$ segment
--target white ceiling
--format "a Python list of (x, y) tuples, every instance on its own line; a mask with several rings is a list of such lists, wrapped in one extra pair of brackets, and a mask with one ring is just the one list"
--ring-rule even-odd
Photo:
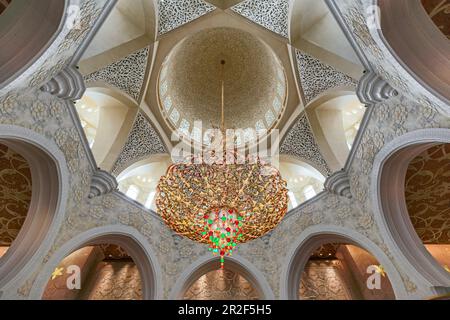
[(84, 55), (83, 60), (100, 54), (111, 49), (142, 36), (146, 33), (146, 21), (145, 8), (142, 0), (119, 0), (102, 26), (94, 38)]
[(291, 41), (295, 47), (303, 40), (310, 42), (353, 63), (360, 64), (359, 60), (350, 44), (329, 9), (324, 0), (293, 0), (292, 16), (291, 21)]

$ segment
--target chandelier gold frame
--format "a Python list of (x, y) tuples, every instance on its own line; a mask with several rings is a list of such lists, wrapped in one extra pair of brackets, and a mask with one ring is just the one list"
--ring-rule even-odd
[[(221, 140), (220, 145), (224, 153), (221, 155), (213, 154), (217, 161), (209, 162), (197, 162), (195, 158), (190, 158), (187, 162), (175, 164), (169, 167), (166, 175), (161, 178), (157, 190), (156, 203), (158, 212), (169, 227), (175, 232), (196, 242), (209, 244), (210, 250), (216, 255), (220, 255), (221, 269), (224, 265), (224, 257), (231, 254), (237, 245), (263, 236), (275, 228), (281, 221), (287, 212), (288, 204), (288, 192), (285, 181), (281, 178), (279, 171), (269, 164), (264, 162), (257, 156), (243, 156), (238, 154), (234, 148), (227, 150), (227, 141)], [(225, 136), (224, 100), (224, 89), (223, 70), (225, 63), (222, 59), (221, 102), (221, 126), (222, 136)], [(233, 157), (230, 162), (230, 152)]]

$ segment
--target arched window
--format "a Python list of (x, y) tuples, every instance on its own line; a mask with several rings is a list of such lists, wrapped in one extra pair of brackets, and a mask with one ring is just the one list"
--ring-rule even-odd
[(357, 103), (355, 104), (349, 104), (343, 108), (342, 112), (341, 110), (342, 116), (343, 128), (344, 128), (347, 145), (349, 149), (351, 149), (355, 138), (359, 129), (362, 118), (364, 114), (365, 109), (362, 104)]
[(292, 191), (289, 191), (288, 194), (290, 201), (290, 205), (293, 209), (294, 208), (298, 206), (298, 203), (294, 194)]
[(127, 195), (131, 186), (139, 188), (139, 194), (133, 199), (139, 202), (147, 208), (155, 211), (156, 209), (155, 199), (157, 186), (160, 179), (166, 172), (171, 163), (170, 155), (155, 155), (148, 159), (136, 163), (125, 170), (118, 176), (119, 190)]
[(156, 192), (157, 191), (151, 191), (149, 195), (145, 204), (145, 207), (149, 209), (153, 207), (154, 206), (153, 203), (155, 198)]
[(316, 195), (316, 191), (315, 191), (313, 186), (311, 185), (309, 185), (305, 187), (303, 191), (305, 198), (308, 200), (312, 198)]
[(82, 98), (76, 102), (76, 108), (82, 126), (95, 159), (99, 167), (105, 170), (109, 170), (113, 168), (114, 161), (118, 156), (121, 149), (126, 142), (138, 109), (135, 102), (116, 90), (103, 88), (88, 88)]
[(321, 173), (307, 163), (295, 159), (291, 157), (283, 156), (280, 159), (279, 170), (282, 177), (287, 183), (288, 193), (290, 201), (289, 202), (288, 208), (293, 209), (304, 202), (312, 198), (323, 189), (323, 184), (325, 179)]
[(357, 134), (366, 109), (360, 102), (358, 98), (354, 92), (346, 91), (341, 92), (333, 92), (319, 98), (310, 104), (306, 110), (310, 124), (319, 145), (326, 159), (332, 170), (339, 170), (344, 166)]
[(134, 185), (130, 185), (126, 193), (127, 196), (132, 199), (135, 200), (137, 199), (140, 193), (140, 189), (136, 186)]
[[(89, 144), (90, 148), (92, 148), (94, 144), (98, 126), (99, 120), (99, 114), (100, 108), (96, 104), (88, 105), (84, 103), (77, 103), (77, 110), (80, 117), (81, 124), (84, 131)], [(83, 100), (87, 100), (86, 98)]]

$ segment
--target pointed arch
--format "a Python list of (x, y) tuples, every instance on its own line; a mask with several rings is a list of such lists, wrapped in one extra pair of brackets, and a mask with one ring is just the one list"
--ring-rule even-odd
[(64, 258), (73, 252), (85, 246), (108, 243), (120, 246), (127, 252), (136, 264), (139, 270), (141, 276), (143, 289), (143, 300), (157, 300), (162, 298), (162, 276), (159, 263), (155, 253), (153, 249), (146, 238), (133, 228), (127, 226), (115, 225), (110, 225), (91, 229), (80, 234), (72, 238), (57, 250), (46, 264), (32, 287), (29, 298), (32, 299), (41, 299), (52, 272)]
[(396, 298), (399, 299), (406, 298), (407, 294), (400, 275), (393, 264), (383, 251), (374, 243), (369, 239), (354, 230), (346, 228), (329, 225), (321, 225), (308, 228), (294, 240), (282, 264), (280, 283), (280, 298), (283, 299), (293, 300), (297, 299), (301, 275), (303, 270), (313, 251), (319, 246), (323, 244), (330, 243), (342, 242), (356, 245), (367, 251), (375, 257), (383, 266), (389, 276)]
[[(219, 265), (217, 258), (207, 254), (198, 259), (184, 270), (183, 272), (177, 280), (170, 293), (169, 299), (181, 300), (186, 290), (200, 277), (210, 271), (218, 269)], [(242, 275), (259, 293), (262, 299), (267, 300), (274, 300), (274, 295), (272, 289), (264, 276), (253, 264), (244, 258), (238, 255), (234, 255), (227, 258), (226, 264), (229, 269)]]

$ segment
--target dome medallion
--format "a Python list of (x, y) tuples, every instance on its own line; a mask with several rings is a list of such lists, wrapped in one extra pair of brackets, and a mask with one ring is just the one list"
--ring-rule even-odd
[[(221, 81), (224, 81), (226, 95), (224, 116), (226, 129), (244, 129), (244, 143), (256, 138), (253, 131), (260, 130), (270, 130), (275, 128), (283, 113), (287, 97), (286, 77), (282, 64), (271, 48), (250, 33), (232, 28), (214, 28), (201, 31), (186, 38), (173, 48), (163, 63), (158, 80), (160, 109), (167, 123), (172, 130), (181, 133), (184, 138), (193, 139), (197, 142), (207, 142), (205, 130), (221, 127)], [(226, 60), (226, 67), (222, 75), (220, 61)], [(201, 129), (195, 126), (196, 121), (201, 121)]]

